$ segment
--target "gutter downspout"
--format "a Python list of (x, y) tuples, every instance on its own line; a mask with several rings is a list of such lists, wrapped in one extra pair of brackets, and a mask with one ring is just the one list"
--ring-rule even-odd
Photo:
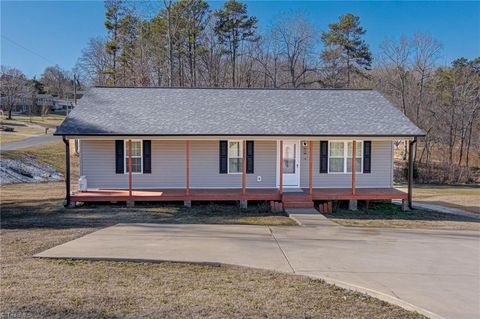
[(414, 176), (413, 172), (414, 168), (414, 156), (413, 151), (414, 153), (414, 147), (417, 141), (417, 137), (413, 137), (415, 138), (409, 143), (409, 149), (408, 170), (408, 206), (410, 210), (413, 210), (412, 196), (413, 188), (413, 182)]
[(66, 164), (65, 181), (66, 185), (66, 193), (64, 205), (65, 207), (69, 207), (71, 203), (70, 182), (70, 144), (68, 139), (64, 136), (63, 137), (63, 141), (65, 144)]

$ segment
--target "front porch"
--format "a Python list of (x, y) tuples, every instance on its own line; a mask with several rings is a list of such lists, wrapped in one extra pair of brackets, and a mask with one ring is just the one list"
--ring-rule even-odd
[[(356, 207), (356, 200), (388, 200), (397, 199), (405, 201), (411, 198), (411, 187), (413, 179), (411, 166), (412, 160), (411, 151), (409, 158), (409, 194), (390, 187), (372, 187), (365, 182), (366, 174), (360, 174), (365, 179), (358, 184), (356, 165), (356, 141), (352, 139), (351, 172), (347, 178), (342, 178), (343, 182), (339, 184), (334, 177), (345, 177), (347, 174), (326, 174), (319, 165), (322, 160), (321, 156), (314, 159), (314, 144), (318, 144), (319, 140), (308, 140), (300, 147), (300, 141), (297, 141), (298, 150), (295, 157), (284, 159), (284, 140), (277, 140), (277, 148), (268, 148), (268, 152), (257, 149), (259, 161), (257, 167), (259, 173), (249, 176), (249, 181), (247, 185), (247, 140), (242, 140), (240, 173), (220, 175), (215, 166), (198, 166), (199, 163), (215, 163), (214, 143), (210, 142), (206, 152), (198, 145), (186, 140), (179, 145), (177, 152), (170, 143), (163, 153), (172, 152), (170, 171), (176, 173), (167, 176), (151, 174), (151, 163), (147, 175), (132, 173), (132, 139), (125, 139), (125, 155), (121, 155), (126, 169), (105, 175), (102, 170), (95, 170), (100, 176), (105, 176), (113, 181), (118, 180), (123, 182), (105, 184), (95, 183), (85, 191), (71, 193), (70, 168), (70, 140), (64, 137), (66, 148), (66, 206), (80, 202), (126, 202), (131, 205), (136, 202), (151, 201), (182, 201), (189, 207), (192, 201), (240, 201), (242, 207), (246, 207), (248, 201), (267, 201), (282, 202), (284, 208), (312, 208), (315, 201), (350, 201)], [(298, 179), (293, 185), (302, 185), (302, 188), (296, 186), (292, 188), (292, 180), (285, 180), (289, 171), (284, 172), (284, 166), (292, 160)], [(228, 185), (221, 187), (208, 187), (219, 184), (212, 182), (211, 177), (222, 177), (223, 184), (228, 177)], [(113, 154), (114, 148), (101, 155), (92, 152), (89, 158), (101, 159)], [(114, 158), (110, 158), (103, 170), (107, 171), (115, 166)], [(195, 152), (195, 163), (190, 163), (191, 147)], [(110, 146), (105, 143), (95, 148), (95, 152)], [(265, 182), (270, 181), (264, 186), (253, 186), (254, 183)], [(149, 158), (151, 159), (152, 151), (159, 151), (149, 146)], [(303, 184), (299, 181), (303, 166)], [(163, 168), (156, 166), (153, 172), (158, 172)], [(302, 151), (302, 166), (300, 166), (300, 151)], [(161, 184), (165, 179), (170, 181), (167, 185)], [(199, 178), (207, 180), (205, 183), (199, 182)], [(143, 182), (149, 177), (149, 185)], [(389, 184), (384, 182), (378, 184), (387, 186)], [(212, 158), (204, 154), (214, 154)], [(316, 154), (322, 151), (317, 147)], [(277, 153), (277, 158), (270, 156)], [(251, 162), (253, 171), (253, 156)], [(277, 179), (275, 188), (275, 175)], [(175, 182), (181, 187), (176, 187)]]

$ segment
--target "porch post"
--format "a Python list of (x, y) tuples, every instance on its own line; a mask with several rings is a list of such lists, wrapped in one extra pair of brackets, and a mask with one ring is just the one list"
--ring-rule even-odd
[(356, 188), (356, 142), (357, 141), (353, 140), (352, 151), (352, 191), (352, 195), (355, 195), (356, 191), (355, 186)]
[(70, 144), (68, 139), (64, 136), (63, 138), (63, 142), (65, 143), (66, 164), (65, 181), (66, 191), (65, 202), (64, 207), (69, 207), (71, 203), (70, 184), (71, 184), (70, 179)]
[(279, 180), (279, 188), (280, 194), (283, 194), (283, 140), (280, 140), (280, 148), (279, 153), (280, 151), (279, 158)]
[(408, 163), (408, 205), (409, 209), (413, 209), (412, 197), (413, 187), (413, 179), (414, 173), (413, 175), (414, 165), (414, 157), (413, 150), (414, 152), (414, 147), (417, 141), (416, 137), (414, 137), (414, 139), (409, 143), (409, 147), (408, 154), (409, 152)]
[(309, 194), (312, 195), (313, 191), (313, 177), (312, 173), (313, 169), (313, 143), (311, 140), (309, 143)]
[(128, 142), (128, 160), (129, 178), (129, 196), (131, 200), (132, 194), (132, 155), (132, 142), (130, 139)]
[(244, 140), (241, 142), (243, 143), (242, 152), (242, 195), (245, 195), (246, 193), (246, 141)]
[(187, 139), (186, 144), (185, 152), (186, 166), (186, 194), (188, 197), (190, 189), (189, 188), (189, 152), (189, 142)]

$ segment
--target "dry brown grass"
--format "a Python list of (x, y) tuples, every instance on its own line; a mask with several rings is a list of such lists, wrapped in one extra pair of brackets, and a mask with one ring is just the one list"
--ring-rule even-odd
[(63, 208), (64, 188), (64, 183), (58, 182), (56, 183), (24, 184), (5, 185), (0, 187), (0, 201), (2, 209), (2, 218), (8, 218), (10, 224), (20, 225), (26, 222), (30, 227), (45, 226), (60, 228), (70, 227), (73, 225), (85, 227), (95, 227), (112, 225), (118, 223), (138, 222), (167, 223), (184, 223), (235, 224), (297, 226), (295, 222), (283, 214), (271, 213), (266, 204), (252, 205), (246, 210), (241, 209), (237, 204), (228, 204), (195, 203), (191, 209), (177, 203), (139, 203), (133, 208), (127, 208), (123, 205), (99, 204), (91, 204), (71, 209)]
[[(17, 129), (16, 129), (15, 133), (8, 133), (1, 132), (0, 135), (0, 143), (6, 143), (31, 138), (31, 137), (40, 135), (44, 134), (44, 130), (37, 128), (21, 128)], [(16, 133), (20, 133), (18, 134), (14, 134)]]
[(1, 317), (70, 318), (116, 318), (120, 317), (139, 318), (182, 318), (186, 317), (215, 318), (424, 318), (419, 315), (370, 297), (328, 285), (324, 281), (261, 270), (227, 266), (218, 267), (199, 265), (165, 263), (157, 264), (124, 262), (56, 260), (34, 259), (31, 255), (117, 222), (219, 222), (258, 221), (265, 217), (269, 225), (276, 216), (260, 211), (239, 211), (235, 206), (227, 209), (222, 205), (198, 206), (190, 210), (176, 206), (127, 209), (120, 207), (97, 206), (67, 210), (61, 207), (62, 183), (34, 185), (15, 185), (3, 186), (0, 190), (2, 195), (1, 230), (2, 245), (1, 254)]
[(8, 134), (0, 133), (0, 145), (1, 143), (5, 143), (22, 140), (30, 137), (28, 136), (12, 134)]
[(168, 263), (157, 264), (121, 262), (61, 261), (33, 259), (32, 254), (81, 235), (92, 230), (83, 228), (73, 229), (26, 229), (2, 230), (2, 305), (1, 310), (2, 316), (73, 318), (111, 318), (120, 317), (183, 318), (187, 317), (220, 318), (373, 318), (419, 318), (423, 317), (376, 299), (329, 285), (322, 281), (303, 277), (238, 267), (223, 266), (219, 267)]
[(368, 211), (362, 210), (365, 208), (361, 206), (359, 211), (350, 211), (341, 209), (331, 214), (325, 215), (330, 219), (344, 226), (371, 227), (381, 227), (431, 229), (440, 229), (469, 230), (480, 231), (480, 221), (476, 219), (448, 214), (423, 210), (417, 210), (403, 212), (399, 206), (383, 203), (371, 203)]
[(8, 125), (10, 123), (16, 123), (18, 122), (28, 124), (35, 124), (43, 126), (59, 126), (63, 121), (66, 115), (54, 114), (48, 114), (44, 116), (33, 115), (31, 117), (27, 115), (13, 115), (12, 120), (8, 120), (5, 118), (1, 121)]
[[(474, 213), (480, 214), (480, 187), (470, 186), (455, 186), (433, 185), (415, 185), (413, 192), (413, 197), (414, 201), (423, 203), (432, 204), (461, 209)], [(400, 187), (399, 189), (403, 191), (407, 191), (406, 187)]]

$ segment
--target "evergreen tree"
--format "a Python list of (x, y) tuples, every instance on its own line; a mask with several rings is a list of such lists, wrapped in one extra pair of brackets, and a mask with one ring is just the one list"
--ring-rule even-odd
[(119, 31), (122, 18), (124, 14), (124, 6), (122, 0), (107, 0), (105, 3), (106, 14), (105, 12), (106, 19), (104, 24), (109, 34), (109, 39), (106, 43), (106, 51), (111, 57), (111, 65), (108, 71), (107, 71), (111, 77), (110, 84), (117, 85), (117, 57), (120, 50), (119, 37)]
[(196, 86), (197, 70), (197, 55), (203, 51), (199, 42), (200, 37), (206, 26), (209, 10), (209, 6), (207, 2), (203, 0), (180, 0), (178, 3), (179, 11), (182, 15), (182, 21), (183, 19), (182, 27), (184, 35), (184, 44), (186, 48), (185, 50), (188, 56), (188, 60), (190, 75), (190, 86)]
[(329, 24), (329, 32), (323, 32), (321, 38), (326, 47), (323, 53), (324, 57), (328, 55), (325, 51), (333, 51), (340, 49), (342, 59), (345, 61), (345, 68), (347, 76), (347, 86), (349, 87), (351, 83), (351, 72), (356, 71), (360, 68), (369, 69), (371, 65), (372, 59), (368, 46), (362, 38), (362, 37), (367, 31), (360, 26), (360, 18), (349, 13), (340, 17), (340, 22)]
[(217, 19), (215, 27), (215, 31), (221, 43), (226, 46), (225, 51), (230, 57), (232, 68), (232, 86), (236, 87), (236, 78), (235, 74), (236, 68), (236, 61), (239, 47), (243, 41), (253, 41), (257, 39), (255, 35), (257, 26), (257, 19), (253, 16), (248, 16), (247, 11), (247, 6), (244, 4), (234, 0), (230, 0), (224, 3), (223, 8), (215, 12)]

